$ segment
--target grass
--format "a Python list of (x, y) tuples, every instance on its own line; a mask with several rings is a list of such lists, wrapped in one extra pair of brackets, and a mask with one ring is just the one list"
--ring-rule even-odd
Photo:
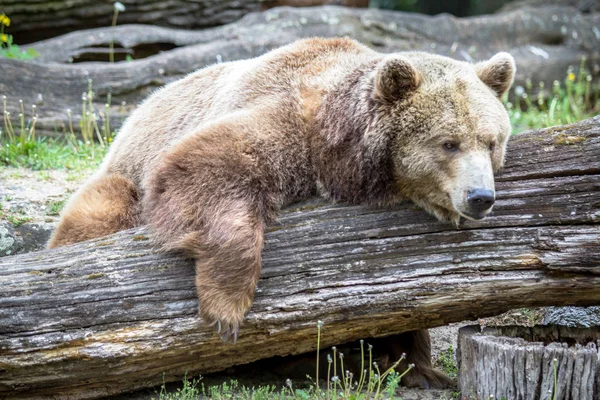
[[(18, 227), (25, 223), (29, 222), (33, 219), (25, 215), (24, 211), (20, 211), (19, 213), (9, 212), (8, 210), (4, 210), (4, 207), (2, 203), (0, 203), (0, 220), (5, 220), (11, 223), (14, 227)], [(6, 202), (11, 200), (5, 198)]]
[[(202, 377), (192, 380), (184, 379), (181, 387), (172, 393), (168, 391), (164, 383), (154, 399), (159, 400), (194, 400), (202, 398), (224, 399), (259, 400), (265, 399), (324, 400), (377, 400), (395, 398), (395, 394), (403, 376), (415, 366), (409, 365), (408, 369), (400, 373), (395, 370), (405, 357), (404, 353), (387, 371), (380, 371), (378, 364), (373, 361), (373, 347), (368, 344), (365, 352), (364, 341), (360, 340), (361, 364), (363, 368), (359, 376), (355, 376), (350, 372), (344, 369), (344, 355), (333, 346), (332, 353), (327, 354), (328, 368), (324, 386), (320, 380), (307, 377), (311, 383), (308, 387), (294, 387), (292, 381), (288, 379), (284, 387), (278, 387), (271, 385), (250, 388), (239, 384), (234, 380), (206, 388), (201, 381)], [(321, 333), (323, 324), (320, 320), (317, 324), (317, 340), (316, 377), (318, 374)]]
[(115, 134), (110, 128), (110, 107), (111, 97), (109, 93), (102, 114), (94, 109), (93, 100), (95, 96), (92, 87), (91, 78), (88, 82), (88, 91), (82, 95), (81, 112), (78, 130), (74, 129), (72, 110), (66, 110), (68, 121), (68, 127), (58, 138), (38, 137), (36, 133), (37, 111), (36, 105), (32, 105), (30, 111), (26, 112), (23, 102), (19, 100), (20, 110), (16, 122), (7, 109), (7, 98), (3, 95), (3, 123), (0, 132), (0, 165), (29, 168), (34, 170), (55, 169), (83, 170), (97, 167), (104, 157)]
[(60, 214), (60, 212), (64, 206), (66, 201), (65, 199), (61, 200), (54, 200), (50, 201), (47, 203), (47, 207), (46, 214), (50, 216), (56, 216)]
[(202, 398), (209, 398), (215, 400), (235, 399), (258, 400), (267, 400), (288, 399), (292, 398), (285, 388), (278, 388), (273, 385), (262, 386), (249, 388), (239, 384), (237, 380), (231, 380), (220, 385), (211, 386), (207, 388), (201, 382), (201, 378), (191, 380), (183, 379), (182, 387), (173, 392), (166, 391), (164, 384), (155, 399), (162, 400), (194, 400)]
[(551, 88), (546, 88), (543, 82), (539, 83), (535, 95), (532, 82), (528, 80), (525, 87), (517, 86), (513, 89), (513, 102), (504, 100), (509, 114), (514, 133), (519, 133), (528, 130), (570, 124), (600, 114), (600, 88), (592, 83), (592, 76), (585, 69), (585, 58), (583, 58), (577, 74), (570, 67), (563, 82), (555, 81)]

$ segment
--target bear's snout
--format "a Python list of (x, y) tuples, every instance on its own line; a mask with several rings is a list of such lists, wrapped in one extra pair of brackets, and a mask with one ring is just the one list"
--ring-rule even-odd
[(493, 190), (482, 188), (478, 188), (467, 191), (467, 202), (470, 216), (475, 219), (480, 219), (484, 218), (488, 210), (490, 210), (493, 205), (495, 201), (495, 194)]

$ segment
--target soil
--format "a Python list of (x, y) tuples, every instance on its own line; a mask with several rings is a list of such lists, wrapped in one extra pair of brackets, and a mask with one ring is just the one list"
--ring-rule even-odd
[[(55, 223), (58, 219), (58, 213), (52, 209), (52, 204), (57, 204), (67, 199), (70, 194), (93, 172), (92, 170), (75, 172), (64, 170), (53, 170), (35, 171), (23, 168), (0, 168), (0, 203), (5, 214), (10, 214), (29, 219), (29, 223)], [(7, 220), (4, 215), (0, 220)]]

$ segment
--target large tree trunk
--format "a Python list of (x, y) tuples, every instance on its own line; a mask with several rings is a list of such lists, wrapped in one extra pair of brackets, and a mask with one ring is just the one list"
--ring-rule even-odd
[(255, 301), (236, 346), (225, 344), (198, 319), (193, 264), (176, 254), (159, 254), (144, 227), (72, 246), (0, 259), (0, 398), (18, 398), (51, 395), (72, 399), (97, 397), (156, 384), (179, 379), (185, 374), (205, 373), (271, 356), (302, 353), (316, 348), (316, 321), (325, 321), (323, 346), (494, 315), (513, 308), (554, 305), (600, 305), (600, 116), (579, 124), (520, 135), (510, 141), (507, 165), (497, 182), (498, 200), (492, 215), (481, 222), (465, 222), (458, 228), (439, 223), (409, 203), (385, 209), (328, 205), (318, 201), (287, 209), (267, 234), (263, 270)]
[[(523, 85), (530, 78), (536, 89), (538, 81), (545, 81), (548, 88), (554, 80), (564, 80), (568, 66), (579, 66), (583, 55), (587, 57), (587, 66), (596, 76), (600, 74), (600, 31), (600, 14), (584, 15), (571, 8), (543, 8), (522, 10), (501, 14), (461, 19), (446, 15), (431, 16), (370, 9), (356, 9), (327, 6), (314, 8), (276, 8), (263, 13), (253, 13), (230, 25), (198, 31), (179, 30), (143, 25), (129, 25), (76, 32), (31, 45), (42, 55), (32, 63), (7, 59), (0, 62), (0, 95), (8, 96), (8, 109), (15, 118), (20, 111), (18, 99), (23, 99), (27, 111), (31, 104), (37, 104), (38, 131), (49, 134), (64, 131), (68, 125), (67, 109), (73, 109), (76, 127), (81, 106), (81, 94), (88, 88), (88, 79), (92, 79), (95, 93), (95, 106), (99, 114), (103, 112), (108, 93), (112, 93), (112, 120), (115, 129), (120, 121), (120, 105), (123, 100), (133, 106), (154, 89), (197, 69), (214, 63), (254, 57), (300, 38), (315, 36), (329, 37), (350, 36), (384, 53), (412, 50), (422, 50), (469, 61), (485, 59), (499, 51), (510, 51), (518, 62), (516, 85)], [(108, 61), (108, 44), (113, 37), (116, 43), (116, 60), (124, 60), (128, 53), (135, 61), (110, 63), (88, 61)]]

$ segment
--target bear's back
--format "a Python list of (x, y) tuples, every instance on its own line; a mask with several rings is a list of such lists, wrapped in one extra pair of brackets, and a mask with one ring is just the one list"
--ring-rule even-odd
[(122, 127), (101, 169), (102, 173), (106, 172), (123, 174), (141, 186), (149, 168), (160, 154), (180, 139), (201, 129), (205, 126), (233, 116), (236, 112), (268, 106), (280, 108), (282, 113), (295, 115), (304, 120), (311, 117), (318, 107), (323, 96), (352, 68), (370, 58), (377, 57), (377, 53), (350, 39), (327, 39), (313, 38), (298, 41), (255, 58), (213, 65), (197, 71), (160, 89), (151, 95), (135, 110)]

